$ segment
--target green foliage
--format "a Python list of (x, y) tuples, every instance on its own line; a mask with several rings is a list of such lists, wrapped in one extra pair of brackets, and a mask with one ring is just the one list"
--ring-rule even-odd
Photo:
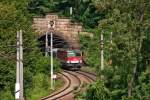
[[(44, 73), (38, 73), (36, 74), (32, 77), (32, 79), (31, 88), (26, 89), (26, 94), (25, 92), (26, 96), (26, 99), (29, 100), (37, 100), (45, 96), (46, 96), (51, 93), (50, 84), (50, 76)], [(61, 86), (62, 85), (62, 81), (60, 80), (59, 80), (55, 82), (55, 86), (54, 87), (56, 88)]]
[(9, 90), (5, 90), (0, 92), (0, 96), (1, 100), (15, 100), (14, 96), (12, 94)]
[[(99, 73), (104, 75), (104, 79), (105, 89), (106, 87), (110, 91), (111, 100), (121, 100), (119, 99), (128, 100), (144, 100), (142, 99), (148, 100), (149, 98), (149, 80), (148, 78), (144, 79), (147, 81), (140, 81), (140, 79), (149, 76), (146, 74), (142, 74), (148, 69), (149, 65), (149, 46), (147, 46), (149, 42), (149, 17), (148, 9), (150, 8), (148, 0), (142, 0), (144, 1), (136, 0), (125, 1), (107, 0), (92, 0), (95, 4), (95, 6), (99, 12), (105, 12), (105, 17), (104, 19), (99, 21), (99, 25), (98, 27), (101, 33), (103, 30), (105, 39), (104, 43), (105, 47), (104, 51), (105, 57), (105, 70), (103, 71), (100, 70), (100, 67), (96, 67), (98, 68), (97, 70)], [(84, 44), (82, 48), (90, 49), (95, 47), (92, 45), (90, 45), (94, 42), (98, 40), (94, 38), (93, 41), (86, 42), (86, 46), (83, 41), (80, 43)], [(113, 32), (113, 41), (111, 55), (110, 53), (110, 49), (109, 40), (110, 32)], [(108, 65), (109, 58), (110, 59), (112, 59), (112, 66)], [(94, 50), (90, 52), (95, 52), (98, 56), (100, 54), (96, 51)], [(92, 94), (91, 92), (87, 92), (87, 97)], [(101, 99), (101, 96), (97, 95), (97, 98)], [(92, 61), (96, 63), (96, 62), (93, 57)], [(131, 91), (131, 97), (129, 94), (130, 89)], [(98, 85), (94, 86), (98, 88)], [(86, 40), (81, 40), (84, 41)], [(99, 47), (98, 45), (97, 48)]]
[(92, 38), (88, 36), (80, 35), (80, 39), (81, 49), (82, 50), (84, 54), (83, 54), (86, 65), (93, 67), (95, 67), (99, 65), (99, 47), (98, 40), (99, 42), (98, 37), (98, 32), (96, 31), (90, 30), (90, 32), (94, 32), (95, 34), (93, 38)]
[(110, 93), (109, 88), (108, 90), (102, 81), (98, 81), (93, 84), (89, 86), (89, 90), (88, 88), (87, 91), (85, 95), (86, 96), (81, 98), (84, 98), (86, 100), (110, 100)]
[(61, 66), (60, 68), (61, 64), (60, 61), (56, 58), (54, 58), (54, 63), (53, 61), (54, 65), (54, 72), (56, 72), (56, 73), (61, 71)]
[(30, 0), (30, 2), (28, 6), (28, 8), (29, 12), (35, 15), (35, 14), (38, 15), (45, 15), (47, 13), (52, 11), (54, 7), (54, 3), (53, 0)]
[[(110, 78), (105, 81), (98, 81), (90, 85), (86, 92), (87, 93), (85, 93), (80, 96), (81, 100), (117, 100), (115, 99), (120, 100), (149, 100), (150, 96), (149, 93), (150, 95), (150, 77), (149, 79), (150, 75), (149, 70), (148, 68), (145, 73), (144, 71), (139, 77), (137, 81), (140, 83), (134, 87), (133, 91), (133, 95), (131, 97), (127, 97), (127, 93), (126, 95), (127, 89), (124, 89), (124, 90), (120, 88), (120, 87), (122, 83), (121, 79), (118, 77), (121, 75), (115, 75), (115, 76), (111, 74), (112, 75), (108, 75), (113, 77), (110, 77), (114, 79), (111, 80)], [(112, 85), (112, 87), (108, 86), (108, 84)], [(105, 75), (107, 73), (106, 71)], [(118, 88), (117, 86), (118, 84)], [(113, 83), (114, 82), (116, 83)], [(117, 83), (118, 82), (120, 83)]]
[[(1, 79), (0, 84), (0, 91), (2, 91), (2, 90), (7, 88), (7, 89), (11, 90), (15, 89), (12, 87), (14, 87), (15, 79), (15, 59), (14, 61), (15, 57), (14, 55), (15, 53), (15, 48), (10, 47), (7, 45), (12, 45), (15, 41), (15, 37), (12, 37), (15, 35), (14, 31), (17, 27), (17, 25), (16, 25), (18, 23), (16, 18), (18, 13), (16, 10), (16, 8), (12, 5), (14, 4), (12, 4), (8, 6), (8, 4), (4, 4), (0, 2), (0, 10), (1, 14), (0, 17), (1, 21), (0, 26), (0, 57), (1, 55), (0, 60), (0, 81)], [(15, 23), (12, 23), (16, 20), (16, 24)], [(11, 27), (12, 24), (15, 27)], [(19, 17), (18, 15), (18, 19), (19, 21)]]
[[(24, 85), (25, 91), (33, 87), (32, 86), (33, 81), (32, 77), (39, 73), (44, 73), (48, 75), (50, 70), (49, 69), (48, 63), (48, 59), (44, 57), (43, 56), (39, 49), (37, 47), (38, 43), (36, 39), (35, 38), (35, 34), (32, 29), (31, 24), (32, 26), (30, 14), (28, 13), (27, 8), (29, 0), (20, 0), (22, 1), (14, 0), (1, 0), (0, 5), (0, 13), (1, 11), (0, 18), (0, 81), (0, 92), (3, 93), (5, 94), (5, 92), (1, 92), (2, 91), (7, 90), (6, 94), (10, 93), (12, 93), (14, 98), (14, 91), (16, 72), (16, 45), (16, 31), (20, 30), (21, 28), (23, 31), (23, 43), (24, 53), (23, 57), (24, 69)], [(0, 99), (3, 99), (2, 96), (0, 96)], [(7, 98), (11, 98), (11, 94), (10, 97)]]
[(133, 97), (139, 100), (148, 100), (150, 97), (150, 68), (148, 68), (145, 72), (141, 72), (143, 73), (139, 76), (138, 80), (139, 84), (136, 86), (135, 86), (133, 94)]
[(96, 27), (98, 25), (98, 21), (104, 17), (103, 15), (104, 15), (103, 13), (99, 13), (96, 9), (92, 2), (90, 1), (92, 0), (31, 0), (31, 1), (28, 7), (29, 11), (30, 12), (35, 15), (45, 15), (47, 13), (57, 13), (61, 16), (65, 16), (69, 17), (70, 15), (70, 7), (74, 8), (73, 9), (73, 15), (71, 16), (74, 22), (75, 21), (82, 22), (85, 27), (90, 28), (88, 27), (92, 28)]
[(33, 77), (32, 81), (33, 79), (32, 84), (32, 88), (26, 90), (26, 94), (27, 100), (37, 100), (43, 96), (47, 95), (50, 91), (50, 77), (47, 77), (49, 76), (41, 73), (37, 73), (34, 77), (33, 75)]

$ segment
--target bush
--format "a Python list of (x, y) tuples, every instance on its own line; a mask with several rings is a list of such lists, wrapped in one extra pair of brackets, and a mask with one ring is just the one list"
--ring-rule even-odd
[(7, 90), (2, 91), (4, 92), (0, 92), (0, 100), (15, 100), (14, 96), (12, 95), (11, 91)]
[(37, 100), (43, 96), (47, 95), (50, 91), (50, 77), (42, 73), (39, 73), (34, 76), (33, 77), (32, 88), (26, 90), (26, 94), (27, 100)]
[(95, 82), (94, 84), (90, 85), (88, 89), (87, 90), (85, 97), (86, 100), (109, 100), (110, 98), (110, 92), (106, 87), (104, 84), (104, 82), (100, 81)]

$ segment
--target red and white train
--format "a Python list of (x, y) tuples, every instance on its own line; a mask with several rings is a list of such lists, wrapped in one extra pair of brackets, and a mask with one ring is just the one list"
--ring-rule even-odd
[(62, 64), (62, 68), (72, 70), (76, 70), (80, 69), (83, 63), (83, 59), (82, 52), (80, 50), (76, 49), (59, 49), (57, 52), (57, 57), (60, 61)]

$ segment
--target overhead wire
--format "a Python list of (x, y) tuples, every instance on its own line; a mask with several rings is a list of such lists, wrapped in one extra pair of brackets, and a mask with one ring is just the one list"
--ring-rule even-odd
[(1, 53), (0, 54), (0, 59), (4, 59), (3, 58), (12, 60), (16, 58), (15, 57), (14, 55), (8, 55)]
[[(56, 42), (52, 45), (55, 47), (60, 46), (58, 45), (62, 45), (62, 47), (67, 46), (71, 43), (76, 43), (74, 42), (76, 41), (73, 42), (73, 41), (68, 44), (65, 40), (66, 39), (61, 38), (57, 36), (55, 36), (54, 38), (53, 36), (53, 41)], [(4, 53), (0, 53), (0, 57), (6, 58), (9, 59), (13, 59), (16, 57), (14, 55), (10, 55), (10, 53), (16, 53), (16, 50), (15, 52), (13, 51), (14, 52)], [(17, 47), (17, 45), (13, 45), (5, 44), (0, 43), (0, 48), (7, 48), (11, 47), (9, 48), (16, 47)], [(38, 47), (28, 47), (30, 46), (26, 47), (28, 46), (23, 46), (23, 50), (28, 51), (28, 50), (32, 50), (33, 49)], [(43, 45), (45, 45), (45, 42), (44, 41), (40, 41), (39, 39), (39, 43), (38, 46)], [(42, 48), (46, 48), (44, 47), (39, 47)], [(50, 40), (48, 43), (50, 44)]]

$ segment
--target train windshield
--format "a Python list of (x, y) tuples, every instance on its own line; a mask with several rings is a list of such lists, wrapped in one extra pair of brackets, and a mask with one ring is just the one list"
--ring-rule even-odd
[(75, 53), (68, 53), (68, 57), (75, 57)]
[(81, 55), (81, 53), (80, 52), (76, 52), (76, 56), (80, 57)]
[(68, 53), (68, 57), (70, 57), (81, 56), (80, 52), (70, 51)]

